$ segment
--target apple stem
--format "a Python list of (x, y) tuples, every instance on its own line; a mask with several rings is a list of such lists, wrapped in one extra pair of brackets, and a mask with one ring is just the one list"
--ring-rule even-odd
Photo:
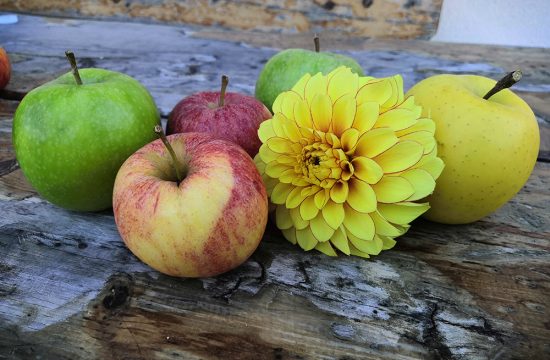
[(229, 80), (228, 76), (224, 75), (222, 75), (221, 80), (221, 88), (218, 105), (219, 107), (223, 107), (224, 105), (225, 96), (227, 85), (228, 87)]
[(65, 53), (65, 54), (71, 66), (73, 75), (77, 84), (82, 85), (83, 83), (80, 76), (77, 65), (75, 56), (73, 52), (69, 50), (68, 49)]
[(518, 69), (505, 75), (502, 79), (500, 79), (490, 91), (486, 93), (483, 99), (488, 100), (492, 96), (502, 90), (510, 87), (521, 80), (522, 76), (522, 72)]
[(164, 132), (161, 125), (156, 125), (154, 129), (155, 132), (161, 140), (167, 149), (172, 159), (177, 179), (177, 185), (179, 186), (180, 183), (183, 179), (179, 170), (179, 164), (175, 153), (172, 147), (168, 141)]
[(314, 38), (315, 52), (320, 52), (320, 40), (318, 35), (316, 33), (314, 37)]

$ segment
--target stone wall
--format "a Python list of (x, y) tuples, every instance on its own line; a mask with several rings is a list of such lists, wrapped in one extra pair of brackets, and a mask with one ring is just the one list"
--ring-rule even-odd
[(151, 22), (179, 23), (209, 25), (236, 30), (246, 30), (260, 32), (280, 32), (285, 33), (308, 32), (334, 32), (346, 35), (379, 38), (418, 39), (428, 38), (434, 34), (437, 27), (442, 0), (266, 0), (238, 0), (232, 1), (212, 0), (49, 0), (0, 0), (0, 11), (12, 11), (44, 15), (131, 20)]

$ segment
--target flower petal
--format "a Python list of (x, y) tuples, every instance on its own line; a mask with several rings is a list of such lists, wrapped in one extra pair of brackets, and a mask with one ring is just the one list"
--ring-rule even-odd
[(305, 99), (305, 88), (311, 77), (310, 73), (306, 73), (300, 79), (292, 88), (291, 90), (297, 93), (304, 99)]
[(420, 203), (405, 202), (395, 204), (380, 204), (378, 209), (380, 214), (388, 221), (392, 223), (404, 225), (408, 224), (417, 218), (429, 209), (430, 207), (428, 203), (418, 204)]
[(396, 244), (397, 243), (393, 238), (385, 236), (379, 236), (381, 239), (383, 243), (382, 250), (387, 250), (393, 248)]
[(362, 104), (358, 106), (356, 112), (354, 121), (352, 127), (358, 130), (361, 134), (369, 130), (373, 127), (377, 120), (379, 115), (379, 104), (375, 102), (370, 101)]
[(283, 206), (278, 206), (277, 205), (275, 215), (276, 221), (276, 225), (280, 230), (292, 228), (291, 227), (293, 226), (293, 222), (291, 216), (290, 218), (289, 210), (287, 209)]
[(341, 181), (337, 181), (333, 186), (330, 191), (330, 196), (332, 200), (336, 203), (344, 203), (346, 200), (348, 195), (348, 191), (349, 191), (347, 182)]
[(269, 119), (267, 120), (262, 122), (258, 130), (258, 136), (262, 143), (265, 143), (268, 139), (276, 136), (272, 125), (272, 121), (273, 120)]
[(332, 71), (327, 77), (328, 81), (327, 91), (330, 98), (334, 101), (345, 95), (351, 95), (355, 96), (357, 92), (358, 84), (358, 75), (352, 72), (350, 68), (342, 66)]
[(335, 257), (338, 255), (337, 254), (332, 247), (329, 242), (319, 242), (315, 247), (315, 249), (329, 256)]
[(336, 248), (342, 252), (347, 255), (350, 255), (349, 241), (345, 233), (345, 230), (341, 227), (339, 227), (334, 233), (330, 240), (330, 241)]
[(428, 172), (435, 180), (439, 177), (445, 166), (443, 160), (437, 157), (430, 157), (426, 156), (414, 167), (417, 168), (422, 169)]
[(278, 182), (273, 189), (273, 190), (270, 195), (270, 199), (272, 203), (279, 205), (284, 205), (289, 194), (294, 188), (294, 186), (290, 184), (286, 184), (284, 183)]
[(433, 193), (436, 183), (434, 179), (431, 174), (426, 171), (422, 169), (413, 169), (405, 172), (399, 175), (409, 181), (415, 190), (414, 194), (407, 198), (408, 201), (412, 201), (421, 199)]
[(330, 194), (328, 190), (329, 189), (322, 189), (315, 194), (314, 198), (315, 206), (319, 209), (321, 210), (326, 205), (330, 198)]
[[(314, 98), (318, 95), (322, 95), (328, 97), (326, 93), (327, 85), (327, 81), (326, 77), (319, 72), (310, 78), (306, 84), (304, 92), (304, 97), (311, 106)], [(330, 97), (329, 100), (330, 102)]]
[(398, 142), (398, 138), (396, 137), (394, 131), (390, 130), (392, 129), (383, 128), (371, 130), (365, 133), (359, 138), (355, 151), (355, 156), (362, 156), (372, 158), (382, 153), (390, 148)]
[(376, 210), (377, 202), (375, 193), (369, 184), (360, 180), (356, 178), (352, 178), (349, 182), (349, 192), (347, 200), (347, 203), (355, 210), (362, 213), (369, 213)]
[(296, 235), (297, 241), (301, 248), (307, 251), (311, 250), (316, 246), (318, 242), (309, 228), (307, 228), (300, 230), (296, 230)]
[(374, 126), (376, 128), (383, 128), (381, 127), (389, 128), (395, 131), (401, 130), (409, 127), (415, 124), (418, 117), (415, 112), (411, 111), (407, 109), (402, 109), (396, 108), (381, 114), (378, 118), (378, 120)]
[(293, 222), (294, 226), (299, 230), (303, 229), (309, 226), (309, 221), (303, 220), (300, 214), (300, 212), (299, 207), (294, 207), (296, 208), (289, 209), (289, 213)]
[(428, 131), (416, 131), (418, 132), (413, 132), (399, 137), (401, 141), (408, 140), (417, 142), (422, 145), (424, 149), (423, 153), (426, 154), (432, 151), (436, 145), (436, 142), (433, 134)]
[(309, 196), (301, 203), (300, 208), (300, 214), (303, 219), (307, 221), (307, 220), (311, 220), (316, 217), (319, 211), (319, 210), (315, 205), (314, 200), (314, 196)]
[(412, 185), (405, 179), (401, 177), (397, 176), (384, 176), (380, 181), (372, 186), (372, 187), (375, 192), (378, 202), (387, 203), (392, 203), (402, 201), (410, 197), (414, 193), (414, 189)]
[(392, 87), (389, 80), (385, 78), (386, 79), (378, 79), (370, 81), (359, 90), (356, 97), (358, 105), (360, 105), (366, 102), (375, 102), (380, 105), (385, 103), (390, 97), (392, 93)]
[(343, 224), (344, 224), (347, 235), (352, 234), (357, 237), (364, 240), (371, 240), (375, 233), (375, 228), (374, 223), (371, 218), (368, 214), (361, 213), (354, 210), (349, 205), (345, 204), (344, 206), (345, 216)]
[(348, 234), (348, 238), (351, 243), (355, 248), (364, 253), (367, 253), (371, 255), (378, 255), (381, 251), (383, 246), (383, 242), (380, 238), (376, 236), (371, 240), (363, 240), (356, 237), (351, 234)]
[(374, 212), (370, 214), (370, 215), (376, 229), (377, 235), (389, 236), (394, 237), (402, 235), (403, 231), (399, 228), (391, 224), (382, 216), (378, 212)]
[(311, 102), (311, 113), (313, 122), (316, 129), (324, 132), (328, 132), (331, 123), (332, 115), (332, 104), (329, 96), (325, 94), (316, 94), (313, 98)]
[(373, 159), (381, 166), (385, 173), (393, 173), (405, 170), (411, 167), (419, 161), (423, 154), (423, 146), (416, 142), (407, 140), (398, 143)]
[(288, 229), (283, 229), (282, 231), (283, 235), (287, 240), (293, 244), (296, 244), (297, 242), (296, 233), (296, 229), (294, 228), (290, 228)]
[(376, 162), (369, 158), (361, 156), (354, 158), (351, 162), (354, 168), (354, 173), (355, 177), (368, 183), (369, 184), (374, 184), (378, 182), (382, 178), (383, 174), (383, 170)]
[(395, 132), (398, 137), (411, 133), (419, 131), (427, 131), (434, 135), (435, 131), (435, 124), (433, 120), (429, 118), (419, 118), (416, 123), (416, 124), (408, 128)]
[(268, 163), (276, 161), (278, 158), (279, 154), (271, 150), (268, 146), (268, 145), (264, 143), (260, 148), (259, 151), (259, 155), (262, 161), (267, 164)]
[(283, 173), (284, 172), (288, 170), (293, 170), (292, 168), (285, 164), (281, 164), (275, 161), (269, 162), (271, 163), (266, 164), (265, 173), (269, 176), (273, 178), (279, 178)]
[(289, 140), (285, 138), (279, 137), (273, 137), (268, 139), (266, 143), (270, 150), (271, 150), (277, 153), (283, 154), (287, 153), (292, 153), (292, 142)]
[(305, 198), (306, 197), (301, 194), (303, 187), (295, 187), (288, 195), (285, 203), (286, 207), (290, 209), (298, 207), (304, 200)]
[(310, 227), (312, 232), (315, 237), (319, 242), (323, 242), (327, 241), (331, 238), (334, 233), (334, 229), (330, 227), (324, 219), (320, 212), (315, 218), (310, 221)]
[(322, 214), (324, 218), (328, 225), (334, 229), (338, 229), (342, 223), (344, 219), (345, 215), (344, 209), (342, 204), (336, 203), (332, 201), (328, 201), (322, 209)]
[(358, 130), (354, 128), (350, 128), (346, 130), (345, 130), (342, 135), (341, 142), (342, 149), (344, 150), (345, 154), (351, 154), (355, 150), (360, 134)]
[(296, 103), (302, 101), (302, 99), (298, 93), (293, 91), (286, 91), (286, 92), (279, 96), (283, 96), (280, 108), (280, 112), (288, 119), (292, 119), (294, 115), (294, 108)]
[[(355, 117), (356, 113), (356, 101), (353, 95), (347, 94), (337, 99), (333, 106), (332, 121), (333, 127), (333, 131), (336, 136), (341, 136), (345, 131), (351, 127)], [(336, 99), (333, 96), (332, 99)]]
[(309, 106), (306, 100), (299, 100), (294, 105), (294, 119), (298, 127), (313, 128), (313, 123), (311, 118), (311, 114)]

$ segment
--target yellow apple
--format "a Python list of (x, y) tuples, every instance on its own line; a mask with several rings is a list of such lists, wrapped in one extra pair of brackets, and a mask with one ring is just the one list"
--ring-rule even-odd
[(508, 89), (500, 91), (486, 100), (482, 97), (496, 84), (494, 80), (480, 76), (470, 75), (452, 75), (444, 74), (428, 78), (415, 85), (406, 95), (414, 97), (417, 104), (422, 106), (424, 116), (432, 117), (436, 125), (435, 137), (438, 145), (438, 156), (444, 161), (446, 166), (438, 180), (434, 193), (429, 198), (431, 209), (424, 215), (428, 219), (442, 223), (457, 224), (474, 222), (493, 212), (513, 197), (526, 182), (535, 165), (539, 148), (540, 136), (537, 122), (532, 110), (525, 101)]

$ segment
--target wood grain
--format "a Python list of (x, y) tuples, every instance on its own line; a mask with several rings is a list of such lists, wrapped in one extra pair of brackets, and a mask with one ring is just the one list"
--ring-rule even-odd
[[(343, 256), (333, 259), (314, 252), (305, 253), (287, 242), (271, 224), (259, 248), (249, 261), (235, 270), (212, 279), (176, 279), (159, 274), (138, 261), (121, 242), (110, 211), (99, 213), (76, 213), (63, 210), (41, 200), (24, 179), (11, 146), (11, 123), (17, 102), (0, 100), (0, 358), (73, 359), (77, 358), (188, 359), (510, 359), (526, 358), (539, 359), (550, 357), (550, 251), (550, 163), (540, 160), (527, 184), (517, 196), (491, 216), (468, 226), (444, 226), (419, 219), (408, 234), (400, 238), (395, 249), (369, 260)], [(222, 41), (209, 29), (21, 16), (20, 23), (0, 33), (0, 40), (12, 57), (14, 75), (9, 89), (26, 91), (69, 70), (63, 52), (68, 48), (74, 50), (82, 67), (95, 66), (122, 71), (137, 78), (150, 89), (164, 117), (181, 97), (200, 90), (216, 88), (221, 72), (231, 75), (231, 90), (252, 94), (256, 77), (263, 63), (278, 50), (236, 40)], [(368, 42), (350, 52), (342, 41), (343, 52), (354, 55), (369, 74), (379, 76), (402, 72), (407, 88), (424, 77), (441, 72), (474, 72), (492, 76), (504, 71), (504, 62), (481, 48), (464, 58), (440, 44), (401, 42), (384, 45)], [(520, 50), (535, 75), (527, 76), (521, 91), (538, 116), (543, 133), (548, 130), (550, 70), (541, 60), (546, 50)], [(297, 39), (279, 36), (278, 43), (290, 44)], [(541, 151), (549, 151), (548, 142), (543, 139)]]

